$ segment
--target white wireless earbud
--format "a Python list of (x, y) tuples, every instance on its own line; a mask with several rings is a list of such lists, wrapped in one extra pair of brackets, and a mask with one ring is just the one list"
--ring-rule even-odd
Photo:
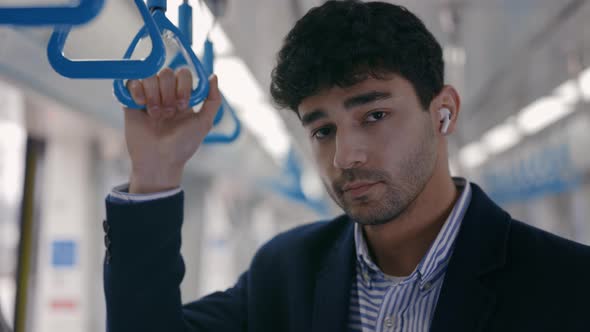
[(443, 122), (441, 130), (442, 135), (446, 134), (448, 129), (450, 125), (451, 118), (451, 114), (450, 110), (446, 108), (443, 108), (439, 110), (440, 120), (441, 121)]

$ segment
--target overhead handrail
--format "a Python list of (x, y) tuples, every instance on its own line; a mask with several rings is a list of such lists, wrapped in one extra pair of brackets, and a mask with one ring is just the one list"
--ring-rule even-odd
[(35, 26), (58, 25), (79, 25), (87, 23), (97, 16), (101, 11), (104, 5), (104, 0), (77, 0), (68, 5), (59, 5), (35, 7), (30, 6), (12, 7), (14, 6), (4, 7), (0, 7), (0, 24), (16, 25), (21, 26)]
[[(63, 52), (66, 40), (72, 27), (68, 26), (56, 27), (50, 38), (47, 51), (49, 62), (55, 71), (64, 76), (69, 78), (84, 79), (141, 79), (155, 75), (165, 63), (165, 47), (158, 27), (143, 0), (134, 0), (145, 24), (142, 30), (148, 34), (151, 40), (152, 46), (151, 53), (143, 60), (132, 60), (128, 57), (122, 60), (71, 60), (65, 57)], [(139, 38), (133, 42), (139, 42)]]
[[(166, 0), (152, 0), (148, 2), (149, 9), (152, 13), (152, 17), (158, 28), (162, 37), (174, 40), (180, 47), (180, 51), (186, 60), (191, 62), (198, 80), (197, 86), (192, 90), (189, 102), (190, 107), (195, 106), (202, 102), (207, 96), (209, 91), (208, 76), (206, 72), (198, 58), (192, 50), (191, 43), (181, 31), (165, 17), (166, 4)], [(125, 85), (124, 79), (131, 79), (129, 78), (120, 78), (114, 81), (114, 93), (120, 103), (129, 108), (140, 109), (145, 109), (145, 106), (136, 104)], [(124, 56), (125, 59), (129, 59), (135, 50), (139, 42), (145, 35), (145, 28), (142, 28), (132, 42)], [(177, 57), (178, 53), (173, 56)]]
[[(68, 78), (81, 79), (114, 79), (114, 94), (125, 107), (144, 110), (145, 106), (136, 104), (125, 85), (125, 81), (131, 79), (142, 79), (155, 75), (166, 63), (166, 49), (165, 40), (174, 40), (179, 49), (169, 65), (172, 69), (191, 61), (198, 81), (191, 94), (189, 105), (193, 107), (199, 104), (207, 97), (209, 90), (208, 77), (213, 71), (213, 63), (214, 59), (213, 44), (207, 36), (204, 46), (204, 64), (198, 58), (192, 50), (192, 9), (186, 0), (179, 8), (179, 29), (165, 17), (166, 0), (148, 0), (146, 5), (143, 0), (134, 0), (145, 24), (135, 36), (122, 59), (114, 60), (71, 60), (64, 55), (64, 48), (72, 27), (82, 20), (67, 20), (69, 16), (77, 14), (83, 17), (89, 17), (86, 22), (96, 16), (104, 6), (104, 0), (79, 0), (79, 6), (29, 8), (19, 7), (0, 8), (0, 24), (5, 22), (1, 20), (10, 13), (16, 13), (9, 22), (21, 25), (56, 25), (47, 46), (47, 54), (50, 64), (56, 72)], [(227, 112), (235, 124), (233, 130), (229, 133), (212, 132), (204, 139), (205, 144), (231, 143), (237, 139), (241, 132), (241, 123), (235, 111), (222, 95), (223, 100), (214, 120), (214, 126), (218, 126)], [(139, 43), (148, 36), (152, 41), (152, 51), (144, 60), (132, 60), (131, 58)], [(93, 8), (93, 17), (89, 16), (89, 8)], [(60, 16), (59, 20), (54, 16)]]

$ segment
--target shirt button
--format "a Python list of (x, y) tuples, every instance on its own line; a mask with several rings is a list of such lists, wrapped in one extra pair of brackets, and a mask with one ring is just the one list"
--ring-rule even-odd
[(368, 273), (366, 272), (363, 273), (363, 278), (366, 285), (370, 290), (371, 288), (371, 279)]
[(108, 232), (110, 228), (110, 227), (106, 219), (104, 220), (103, 221), (103, 229), (105, 233), (109, 233)]
[(387, 328), (392, 328), (394, 324), (394, 317), (393, 315), (391, 316), (386, 318), (385, 320), (385, 324)]
[(104, 238), (104, 243), (106, 248), (109, 249), (110, 249), (111, 241), (109, 236), (107, 235), (105, 235)]
[(432, 286), (433, 285), (429, 282), (427, 282), (423, 285), (422, 290), (424, 291), (428, 291)]

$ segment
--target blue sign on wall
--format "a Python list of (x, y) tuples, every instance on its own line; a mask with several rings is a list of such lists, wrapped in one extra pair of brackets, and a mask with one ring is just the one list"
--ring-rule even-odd
[(559, 144), (547, 146), (526, 157), (514, 160), (506, 165), (486, 168), (482, 175), (485, 186), (492, 198), (502, 204), (528, 200), (533, 199), (547, 195), (563, 193), (577, 188), (581, 183), (581, 173), (575, 169), (570, 157), (571, 153), (567, 144)]
[(52, 242), (52, 266), (57, 267), (73, 267), (76, 263), (77, 249), (77, 245), (75, 241), (71, 240), (57, 240)]

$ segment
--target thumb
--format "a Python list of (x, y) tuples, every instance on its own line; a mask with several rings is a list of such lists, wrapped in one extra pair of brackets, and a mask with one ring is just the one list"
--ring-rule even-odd
[(201, 123), (201, 121), (209, 126), (212, 126), (215, 116), (220, 107), (222, 102), (222, 97), (218, 85), (218, 79), (216, 75), (212, 75), (209, 81), (209, 93), (200, 110), (196, 115)]

